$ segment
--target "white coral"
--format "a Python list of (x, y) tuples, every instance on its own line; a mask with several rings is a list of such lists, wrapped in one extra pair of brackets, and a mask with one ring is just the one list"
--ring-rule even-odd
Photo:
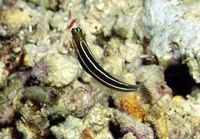
[(200, 81), (200, 76), (199, 60), (198, 56), (195, 51), (200, 48), (200, 23), (192, 21), (191, 16), (195, 19), (195, 15), (190, 15), (190, 19), (183, 18), (186, 13), (188, 15), (188, 10), (193, 8), (193, 7), (182, 2), (177, 0), (167, 1), (160, 0), (156, 1), (151, 0), (147, 0), (144, 5), (144, 9), (141, 17), (141, 24), (143, 35), (147, 37), (151, 36), (151, 40), (148, 48), (155, 54), (159, 61), (160, 65), (166, 68), (168, 66), (173, 62), (174, 64), (180, 60), (189, 67), (190, 73), (198, 84)]
[(43, 78), (42, 77), (42, 82), (46, 83), (44, 84), (49, 84), (50, 86), (61, 87), (68, 85), (68, 84), (74, 80), (77, 74), (78, 70), (78, 66), (76, 61), (75, 58), (69, 56), (65, 56), (57, 53), (58, 54), (53, 54), (47, 55), (44, 59), (44, 61), (48, 63), (48, 76)]

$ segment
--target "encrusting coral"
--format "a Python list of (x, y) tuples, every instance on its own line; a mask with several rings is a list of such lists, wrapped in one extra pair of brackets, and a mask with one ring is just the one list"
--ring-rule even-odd
[(119, 109), (127, 113), (133, 117), (135, 119), (136, 119), (141, 122), (143, 119), (148, 113), (148, 105), (143, 104), (140, 102), (138, 100), (137, 96), (134, 94), (119, 94), (115, 100), (115, 106)]

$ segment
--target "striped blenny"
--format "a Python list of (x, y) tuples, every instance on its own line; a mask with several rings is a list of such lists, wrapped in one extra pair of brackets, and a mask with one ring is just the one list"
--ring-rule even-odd
[(98, 81), (109, 88), (119, 91), (126, 92), (138, 91), (140, 90), (143, 96), (149, 96), (149, 94), (147, 90), (144, 86), (143, 84), (136, 85), (132, 85), (121, 81), (112, 76), (101, 67), (95, 58), (90, 49), (87, 43), (84, 35), (81, 28), (77, 27), (78, 28), (73, 28), (71, 31), (73, 38), (73, 42), (75, 46), (78, 56), (78, 58), (79, 62), (85, 71), (87, 72)]

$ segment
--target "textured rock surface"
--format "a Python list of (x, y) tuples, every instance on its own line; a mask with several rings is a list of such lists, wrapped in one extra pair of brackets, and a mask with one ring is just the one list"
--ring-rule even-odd
[[(193, 87), (191, 92), (184, 98), (183, 96), (173, 96), (174, 91), (169, 88), (165, 81), (164, 71), (168, 66), (175, 65), (184, 64), (189, 68), (189, 72), (196, 83), (200, 83), (199, 53), (200, 39), (199, 10), (200, 5), (198, 1), (192, 0), (144, 0), (125, 1), (111, 0), (70, 0), (72, 1), (54, 0), (49, 1), (29, 0), (24, 1), (18, 0), (0, 0), (0, 107), (0, 138), (65, 138), (107, 139), (120, 138), (126, 139), (181, 138), (200, 138), (200, 115), (199, 111), (200, 107), (200, 93), (198, 85)], [(71, 42), (71, 29), (78, 26), (81, 27), (86, 37), (87, 42), (97, 60), (104, 69), (121, 80), (131, 84), (143, 83), (148, 91), (152, 96), (150, 101), (146, 101), (143, 97), (135, 95), (135, 92), (128, 93), (111, 90), (101, 85), (82, 69), (76, 60), (75, 51), (74, 47)]]
[(3, 36), (4, 37), (13, 35), (20, 31), (20, 28), (24, 26), (25, 27), (27, 27), (30, 20), (30, 15), (28, 11), (23, 11), (22, 9), (16, 8), (12, 8), (14, 9), (10, 9), (2, 10), (0, 12), (0, 36)]
[(47, 76), (42, 78), (41, 81), (51, 86), (62, 87), (67, 85), (75, 79), (78, 71), (78, 66), (76, 61), (73, 57), (60, 55), (61, 54), (50, 54), (52, 55), (47, 55), (44, 59), (44, 61), (48, 63), (48, 74)]
[(198, 21), (199, 17), (194, 13), (197, 13), (200, 5), (199, 2), (192, 1), (191, 3), (185, 3), (182, 1), (175, 0), (171, 1), (164, 1), (160, 0), (156, 1), (150, 0), (144, 1), (144, 9), (142, 12), (141, 24), (143, 35), (151, 39), (148, 49), (152, 51), (158, 59), (160, 65), (166, 68), (170, 65), (185, 63), (189, 67), (189, 71), (194, 80), (198, 83), (200, 82), (200, 68), (199, 59), (200, 39), (199, 37), (200, 25)]

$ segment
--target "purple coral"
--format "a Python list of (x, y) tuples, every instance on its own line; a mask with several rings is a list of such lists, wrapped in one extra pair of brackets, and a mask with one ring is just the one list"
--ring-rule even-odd
[(27, 81), (27, 82), (28, 87), (30, 85), (36, 85), (40, 84), (40, 80), (41, 78), (46, 76), (48, 75), (48, 71), (49, 67), (48, 68), (48, 63), (44, 61), (40, 61), (35, 65), (37, 66), (33, 67), (32, 71), (30, 73), (30, 77)]
[(45, 61), (41, 61), (39, 62), (38, 62), (34, 68), (32, 70), (30, 75), (31, 77), (35, 77), (35, 78), (39, 79), (43, 77), (48, 75), (48, 65)]

